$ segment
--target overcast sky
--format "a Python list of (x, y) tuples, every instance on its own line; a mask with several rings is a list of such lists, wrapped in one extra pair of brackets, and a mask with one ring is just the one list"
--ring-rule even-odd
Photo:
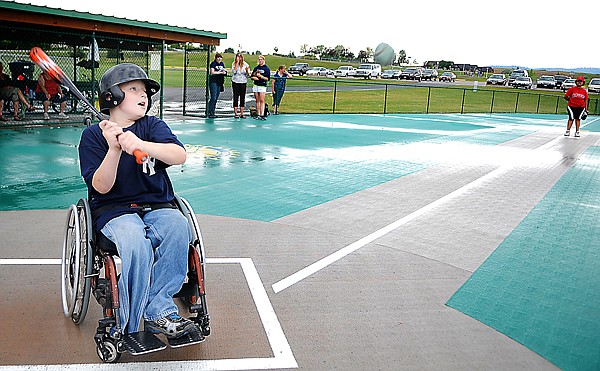
[(374, 50), (379, 43), (384, 42), (392, 46), (395, 51), (405, 50), (408, 56), (420, 63), (427, 60), (449, 60), (460, 63), (530, 67), (600, 67), (599, 30), (600, 0), (559, 1), (555, 0), (505, 0), (501, 1), (451, 0), (408, 1), (394, 0), (325, 1), (321, 0), (253, 1), (228, 0), (224, 1), (180, 0), (156, 1), (122, 0), (17, 0), (19, 2), (179, 26), (228, 34), (226, 39), (221, 41), (218, 52), (228, 47), (271, 54), (276, 46), (281, 54), (292, 51), (298, 56), (301, 45), (334, 47), (342, 44), (355, 54), (370, 47)]

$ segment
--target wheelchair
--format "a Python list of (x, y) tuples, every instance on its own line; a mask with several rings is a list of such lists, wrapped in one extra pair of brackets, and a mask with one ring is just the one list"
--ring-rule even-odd
[[(114, 257), (117, 253), (114, 244), (102, 234), (93, 232), (90, 207), (86, 198), (81, 198), (76, 205), (70, 205), (66, 220), (61, 265), (61, 292), (64, 314), (77, 325), (82, 324), (87, 314), (89, 301), (92, 294), (103, 309), (103, 317), (99, 322), (94, 338), (98, 357), (105, 363), (117, 362), (123, 352), (139, 355), (165, 349), (167, 345), (152, 333), (142, 331), (132, 334), (121, 334), (119, 315), (118, 274)], [(175, 204), (188, 220), (193, 236), (189, 246), (187, 277), (180, 291), (175, 295), (193, 316), (189, 319), (197, 324), (199, 331), (194, 331), (176, 339), (168, 338), (171, 347), (185, 346), (201, 342), (211, 333), (210, 320), (206, 303), (204, 284), (204, 268), (205, 264), (204, 247), (198, 223), (190, 204), (175, 194)]]

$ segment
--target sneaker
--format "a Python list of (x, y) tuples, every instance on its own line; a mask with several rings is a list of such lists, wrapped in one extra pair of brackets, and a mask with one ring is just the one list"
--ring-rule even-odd
[(44, 120), (49, 120), (50, 119), (48, 113), (44, 113)]
[(196, 324), (188, 319), (183, 318), (176, 313), (174, 313), (155, 321), (145, 321), (145, 330), (154, 333), (161, 333), (171, 338), (176, 338), (185, 335), (196, 328)]
[(259, 119), (263, 121), (266, 121), (266, 116), (259, 116)]
[(580, 132), (578, 131), (576, 131), (574, 136), (576, 137), (580, 137)]
[(69, 117), (69, 116), (62, 112), (58, 114), (58, 117), (61, 119), (68, 119)]
[(569, 136), (570, 134), (570, 130), (566, 130), (565, 134), (563, 135), (565, 136)]

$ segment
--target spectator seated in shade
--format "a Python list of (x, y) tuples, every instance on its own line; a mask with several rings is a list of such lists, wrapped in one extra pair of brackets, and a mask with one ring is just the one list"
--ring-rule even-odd
[(2, 114), (4, 107), (4, 103), (8, 101), (12, 101), (14, 110), (14, 120), (21, 120), (19, 113), (20, 103), (24, 104), (27, 108), (28, 111), (34, 111), (35, 109), (27, 100), (24, 95), (22, 91), (18, 88), (12, 85), (11, 80), (9, 76), (3, 72), (3, 65), (0, 61), (0, 121), (8, 121)]
[(44, 113), (44, 119), (49, 121), (49, 116), (48, 112), (51, 101), (56, 103), (60, 103), (60, 108), (58, 117), (62, 119), (67, 119), (68, 117), (64, 112), (66, 104), (66, 98), (61, 87), (50, 75), (43, 71), (39, 76), (35, 92), (36, 96), (36, 99), (43, 101)]

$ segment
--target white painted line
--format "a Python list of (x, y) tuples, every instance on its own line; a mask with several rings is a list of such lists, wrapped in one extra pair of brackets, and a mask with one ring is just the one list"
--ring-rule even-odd
[[(174, 370), (219, 370), (276, 369), (297, 368), (298, 366), (289, 344), (268, 297), (252, 259), (248, 258), (208, 258), (205, 263), (214, 264), (240, 264), (246, 279), (274, 356), (269, 358), (253, 358), (177, 361), (117, 363), (113, 364), (73, 364), (0, 366), (0, 370), (13, 370), (17, 371), (26, 370), (38, 371), (87, 370), (136, 370), (143, 371), (154, 369), (169, 371)], [(61, 265), (61, 259), (0, 259), (0, 265), (7, 264), (13, 265), (46, 264)]]
[(440, 198), (404, 217), (372, 233), (316, 262), (289, 276), (279, 281), (271, 286), (276, 294), (287, 288), (357, 250), (409, 222), (419, 217), (437, 207), (463, 194), (472, 188), (476, 187), (489, 180), (497, 177), (512, 167), (509, 166), (502, 166), (454, 191)]
[(0, 265), (61, 265), (61, 259), (30, 259), (24, 258), (22, 259), (0, 259)]

